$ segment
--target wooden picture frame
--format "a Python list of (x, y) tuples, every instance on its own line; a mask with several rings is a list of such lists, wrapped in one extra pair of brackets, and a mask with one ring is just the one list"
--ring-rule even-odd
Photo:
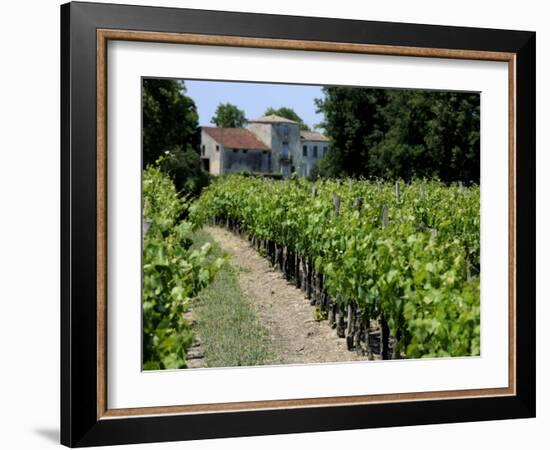
[[(68, 3), (61, 7), (61, 206), (61, 443), (70, 446), (83, 446), (336, 430), (436, 423), (534, 417), (535, 413), (535, 33), (530, 32), (360, 21), (86, 3)], [(509, 383), (507, 388), (301, 399), (171, 406), (112, 410), (107, 406), (106, 321), (107, 227), (106, 222), (107, 180), (106, 54), (108, 40), (116, 40), (329, 52), (506, 61), (509, 69), (509, 193)]]

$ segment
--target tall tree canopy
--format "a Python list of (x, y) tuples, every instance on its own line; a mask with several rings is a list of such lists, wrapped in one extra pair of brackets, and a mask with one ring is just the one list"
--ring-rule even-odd
[(323, 90), (326, 97), (316, 100), (318, 112), (323, 112), (325, 117), (323, 126), (331, 138), (330, 150), (320, 163), (317, 173), (323, 176), (360, 176), (392, 179), (401, 178), (407, 180), (416, 177), (436, 177), (447, 182), (459, 180), (479, 183), (479, 94), (406, 90), (372, 89), (340, 87), (328, 87)]
[(377, 142), (370, 153), (369, 163), (371, 172), (374, 176), (390, 178), (436, 177), (446, 182), (455, 181), (474, 182), (479, 183), (480, 166), (479, 151), (479, 120), (480, 108), (479, 95), (466, 93), (400, 90), (388, 91), (388, 101), (381, 113), (386, 132), (382, 139)]
[(208, 182), (209, 175), (202, 170), (199, 149), (199, 142), (198, 115), (194, 101), (186, 95), (186, 90), (184, 82), (179, 80), (157, 79), (144, 79), (142, 92), (143, 108), (143, 128), (142, 132), (143, 146), (143, 166), (153, 165), (160, 161), (160, 168), (171, 176), (178, 190), (191, 194), (197, 194)]
[(322, 112), (325, 120), (320, 124), (331, 139), (331, 143), (328, 153), (322, 161), (320, 168), (322, 173), (327, 176), (366, 176), (370, 175), (369, 164), (369, 154), (370, 150), (383, 134), (384, 130), (379, 128), (384, 125), (381, 116), (381, 110), (386, 104), (386, 90), (362, 89), (343, 87), (326, 87), (322, 89), (325, 95), (324, 99), (316, 99), (317, 112)]
[(288, 107), (281, 107), (277, 109), (272, 107), (268, 107), (263, 115), (275, 115), (291, 120), (298, 122), (301, 130), (306, 131), (310, 131), (309, 127), (303, 120), (292, 108)]
[(232, 104), (228, 103), (220, 103), (217, 108), (214, 115), (211, 120), (217, 127), (232, 128), (238, 128), (243, 127), (246, 123), (245, 113), (236, 106)]
[(166, 151), (178, 149), (183, 150), (190, 148), (198, 148), (198, 115), (194, 101), (186, 95), (186, 89), (183, 81), (164, 79), (144, 79), (142, 92), (143, 98), (143, 165), (152, 164)]

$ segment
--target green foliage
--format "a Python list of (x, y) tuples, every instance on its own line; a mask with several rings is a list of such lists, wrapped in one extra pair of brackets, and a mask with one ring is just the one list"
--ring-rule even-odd
[(281, 107), (277, 109), (273, 108), (274, 107), (270, 107), (265, 111), (264, 115), (275, 115), (294, 121), (299, 123), (301, 130), (306, 131), (310, 131), (310, 128), (296, 112), (292, 108), (288, 107)]
[(165, 155), (161, 160), (159, 166), (163, 172), (169, 174), (175, 185), (178, 191), (185, 193), (186, 195), (197, 196), (210, 182), (211, 175), (202, 169), (200, 155), (194, 149), (188, 148), (183, 150), (177, 147), (171, 151), (167, 151)]
[(317, 306), (315, 307), (314, 316), (314, 320), (318, 322), (325, 320), (327, 320), (328, 316), (328, 312), (324, 310)]
[(143, 108), (143, 167), (155, 164), (159, 158), (163, 158), (161, 168), (164, 172), (168, 173), (174, 182), (177, 190), (193, 195), (198, 195), (202, 189), (209, 183), (209, 175), (202, 170), (199, 151), (198, 115), (194, 101), (189, 97), (185, 95), (186, 89), (183, 81), (164, 79), (144, 79), (142, 92)]
[(316, 99), (317, 111), (324, 113), (325, 121), (321, 124), (331, 138), (329, 151), (319, 164), (318, 175), (329, 177), (346, 176), (409, 180), (420, 177), (437, 178), (445, 182), (462, 181), (479, 183), (479, 95), (466, 93), (339, 87), (325, 87), (323, 99)]
[(448, 92), (428, 92), (406, 90), (402, 91), (387, 91), (388, 103), (381, 111), (382, 120), (387, 131), (381, 140), (374, 145), (369, 156), (370, 173), (375, 176), (393, 179), (400, 177), (406, 179), (417, 177), (437, 177), (443, 181), (448, 182), (460, 180), (468, 182), (479, 182), (480, 161), (479, 156), (479, 95)]
[(229, 103), (220, 103), (217, 108), (214, 115), (211, 120), (217, 127), (230, 128), (239, 128), (243, 127), (247, 123), (244, 111), (240, 110), (237, 106)]
[(387, 99), (386, 90), (378, 89), (339, 87), (323, 87), (324, 98), (315, 100), (317, 111), (324, 114), (324, 122), (320, 124), (325, 130), (331, 141), (327, 154), (321, 161), (319, 167), (320, 173), (324, 176), (334, 177), (343, 176), (370, 176), (369, 163), (370, 159), (369, 152), (374, 143), (378, 141), (383, 132), (380, 128), (383, 124), (380, 115), (381, 109), (385, 106)]
[(198, 150), (198, 115), (195, 104), (191, 98), (185, 95), (186, 89), (183, 81), (164, 79), (144, 79), (142, 88), (143, 114), (143, 167), (153, 164), (168, 150), (178, 149), (182, 151), (189, 148)]
[[(399, 336), (399, 348), (409, 357), (452, 356), (479, 355), (479, 187), (446, 186), (439, 182), (420, 180), (400, 185), (400, 199), (396, 198), (395, 185), (383, 182), (323, 180), (313, 183), (300, 179), (280, 181), (235, 176), (222, 178), (205, 190), (200, 199), (191, 206), (190, 217), (197, 225), (213, 217), (236, 220), (246, 232), (260, 239), (274, 242), (314, 262), (315, 269), (324, 275), (324, 284), (330, 296), (343, 307), (355, 302), (364, 317), (376, 318), (383, 314), (394, 336)], [(333, 200), (335, 193), (340, 197), (339, 216), (335, 214)], [(382, 212), (384, 205), (388, 208), (388, 225), (383, 227)], [(357, 209), (356, 198), (362, 198), (362, 207)]]
[(192, 341), (192, 333), (183, 316), (191, 299), (210, 282), (222, 263), (219, 259), (209, 261), (210, 246), (206, 244), (201, 249), (190, 251), (192, 225), (188, 222), (180, 222), (178, 218), (187, 207), (186, 203), (180, 199), (170, 178), (158, 168), (148, 167), (143, 173), (143, 208), (144, 220), (150, 221), (150, 227), (144, 236), (143, 247), (143, 283), (142, 287), (143, 311), (143, 366), (145, 370), (160, 369), (172, 369), (186, 367), (186, 351)]

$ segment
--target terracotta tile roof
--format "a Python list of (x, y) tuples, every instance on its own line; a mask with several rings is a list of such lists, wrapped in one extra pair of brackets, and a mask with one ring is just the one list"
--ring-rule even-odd
[(285, 123), (298, 124), (298, 122), (289, 119), (276, 115), (266, 115), (268, 116), (263, 116), (256, 119), (250, 120), (249, 121), (249, 122), (262, 123)]
[(217, 142), (227, 148), (258, 150), (270, 150), (270, 148), (258, 139), (252, 132), (247, 129), (241, 128), (228, 128), (206, 127), (202, 127), (203, 130)]
[(329, 140), (327, 137), (320, 133), (312, 131), (300, 131), (300, 136), (301, 140), (312, 141), (324, 141), (328, 142)]

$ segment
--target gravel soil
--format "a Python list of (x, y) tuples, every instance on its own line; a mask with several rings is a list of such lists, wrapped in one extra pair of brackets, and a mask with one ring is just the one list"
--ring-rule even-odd
[(280, 272), (272, 267), (266, 258), (262, 257), (250, 244), (247, 240), (219, 227), (205, 227), (204, 231), (211, 235), (225, 253), (229, 255), (231, 265), (237, 270), (241, 289), (247, 298), (254, 307), (262, 325), (269, 331), (271, 344), (270, 352), (274, 355), (267, 364), (290, 364), (353, 361), (368, 360), (366, 356), (347, 350), (345, 340), (337, 337), (336, 332), (328, 324), (327, 320), (315, 321), (315, 307), (310, 305), (303, 292), (288, 282)]

